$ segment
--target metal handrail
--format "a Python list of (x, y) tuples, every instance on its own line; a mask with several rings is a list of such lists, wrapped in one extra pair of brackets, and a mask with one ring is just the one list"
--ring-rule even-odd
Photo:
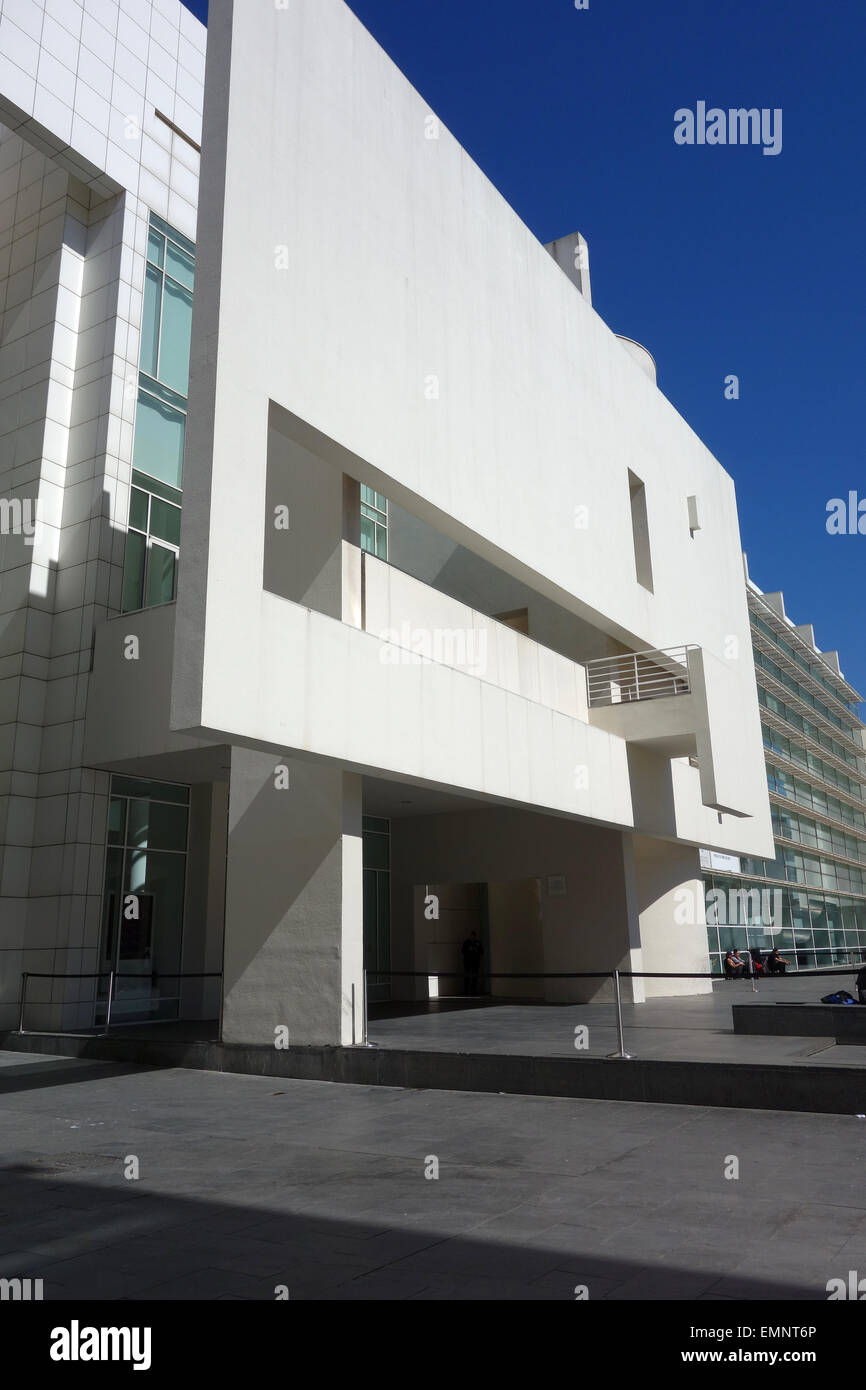
[(662, 698), (691, 693), (691, 686), (688, 663), (688, 652), (696, 649), (693, 643), (667, 649), (653, 649), (594, 659), (585, 663), (588, 704), (590, 708), (657, 698)]
[[(106, 1015), (104, 1029), (106, 1036), (110, 1028), (112, 1005), (115, 999), (115, 982), (120, 979), (150, 980), (154, 985), (158, 980), (171, 979), (179, 980), (192, 979), (222, 979), (222, 972), (123, 972), (111, 970), (94, 972), (40, 972), (22, 971), (19, 1003), (18, 1034), (24, 1034), (24, 1022), (28, 982), (32, 979), (67, 980), (109, 979), (106, 1001)], [(153, 997), (150, 995), (124, 995), (124, 1002), (137, 1002)], [(181, 994), (161, 997), (170, 1002), (180, 1002)], [(39, 1001), (44, 1003), (65, 1001)]]
[[(607, 979), (613, 982), (615, 1021), (617, 1036), (617, 1050), (606, 1055), (609, 1060), (626, 1061), (635, 1060), (635, 1054), (626, 1050), (625, 1041), (621, 984), (622, 979), (709, 979), (715, 984), (725, 979), (725, 975), (712, 972), (688, 972), (638, 971), (614, 968), (606, 971), (546, 972), (479, 972), (477, 979)], [(465, 977), (465, 971), (404, 971), (378, 970), (364, 972), (364, 1039), (367, 1046), (367, 975), (391, 978), (429, 978), (434, 974), (438, 977)], [(856, 964), (799, 971), (772, 977), (774, 982), (807, 976), (812, 977), (843, 976), (855, 974), (866, 967), (866, 962), (862, 961)], [(751, 974), (752, 993), (758, 994), (757, 976), (753, 970)], [(513, 1002), (503, 998), (504, 1003)]]

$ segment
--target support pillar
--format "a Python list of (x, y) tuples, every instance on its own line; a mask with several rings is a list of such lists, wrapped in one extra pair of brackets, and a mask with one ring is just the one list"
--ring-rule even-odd
[[(704, 892), (698, 848), (635, 834), (632, 841), (638, 904), (642, 968), (648, 971), (710, 972), (704, 906)], [(645, 981), (647, 998), (710, 993), (713, 985), (708, 979), (659, 979)]]
[(288, 1028), (289, 1046), (350, 1044), (352, 1040), (352, 984), (355, 988), (355, 1036), (362, 1037), (363, 957), (362, 902), (361, 779), (338, 768), (233, 747), (231, 757), (225, 927), (223, 1041), (273, 1046), (278, 1029)]

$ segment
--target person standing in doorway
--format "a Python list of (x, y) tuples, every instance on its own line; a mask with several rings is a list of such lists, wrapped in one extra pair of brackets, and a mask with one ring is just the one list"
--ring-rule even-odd
[(474, 929), (470, 935), (462, 944), (461, 951), (464, 969), (464, 995), (477, 995), (479, 991), (479, 981), (481, 958), (484, 953), (484, 948)]

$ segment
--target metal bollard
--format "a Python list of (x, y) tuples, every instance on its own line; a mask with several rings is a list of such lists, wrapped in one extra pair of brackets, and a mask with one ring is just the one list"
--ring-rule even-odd
[(363, 1025), (362, 1042), (364, 1046), (368, 1046), (368, 1002), (367, 979), (367, 971), (365, 967), (363, 974), (363, 995), (362, 999), (363, 1009), (362, 1021)]
[(24, 1030), (24, 1022), (27, 982), (29, 972), (22, 972), (19, 1013), (18, 1032), (20, 1035)]
[(614, 971), (615, 996), (617, 1020), (618, 1046), (618, 1051), (608, 1055), (610, 1059), (625, 1060), (632, 1060), (634, 1056), (625, 1050), (623, 1029), (620, 973), (618, 969)]
[(110, 1028), (111, 1012), (114, 991), (115, 975), (114, 969), (109, 974), (109, 984), (106, 1011), (105, 1028), (104, 1035), (107, 1036)]

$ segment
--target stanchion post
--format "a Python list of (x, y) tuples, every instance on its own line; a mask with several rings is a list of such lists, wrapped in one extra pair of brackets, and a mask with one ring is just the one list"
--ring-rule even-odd
[(633, 1060), (633, 1055), (625, 1051), (622, 1012), (620, 973), (617, 968), (613, 973), (614, 977), (616, 1013), (617, 1021), (618, 1051), (609, 1055), (610, 1059), (625, 1060)]
[(111, 1012), (114, 990), (115, 976), (114, 969), (109, 972), (109, 985), (106, 1009), (105, 1030), (105, 1035), (107, 1036), (110, 1028)]
[(363, 1028), (363, 1034), (362, 1039), (364, 1047), (368, 1045), (368, 1001), (367, 978), (367, 971), (365, 967), (363, 974), (363, 996), (362, 1000), (363, 1014), (362, 1018)]
[(356, 1046), (356, 988), (353, 980), (351, 983), (351, 1003), (352, 1025), (352, 1045)]
[(19, 1035), (24, 1032), (24, 1023), (27, 983), (29, 971), (22, 972), (19, 1011), (18, 1031)]

